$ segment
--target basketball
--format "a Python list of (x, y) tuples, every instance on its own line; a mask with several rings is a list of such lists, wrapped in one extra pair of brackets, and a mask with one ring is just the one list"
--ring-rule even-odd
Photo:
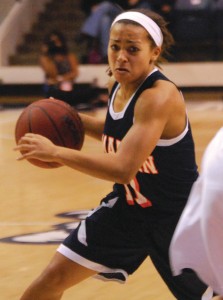
[[(46, 99), (38, 100), (32, 103), (25, 108), (19, 117), (16, 123), (15, 130), (15, 139), (17, 144), (21, 137), (28, 133), (33, 133), (42, 135), (46, 137), (52, 141), (56, 145), (74, 149), (81, 150), (84, 140), (84, 128), (82, 122), (78, 113), (74, 108), (65, 102), (57, 99)], [(28, 159), (29, 162), (39, 167), (46, 168), (55, 168), (61, 166), (60, 164), (52, 162), (46, 162), (35, 159)]]

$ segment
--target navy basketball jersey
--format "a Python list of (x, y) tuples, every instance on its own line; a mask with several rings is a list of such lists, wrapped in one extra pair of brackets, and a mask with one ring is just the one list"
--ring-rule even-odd
[[(151, 208), (158, 211), (181, 211), (185, 204), (189, 194), (192, 184), (196, 180), (198, 175), (196, 162), (195, 161), (194, 144), (189, 121), (187, 121), (187, 125), (183, 132), (178, 137), (167, 140), (160, 139), (152, 153), (143, 164), (135, 176), (129, 184), (114, 184), (114, 190), (119, 193), (126, 196), (124, 197), (129, 205), (139, 205), (143, 208)], [(134, 120), (134, 107), (139, 96), (144, 90), (152, 87), (157, 80), (169, 80), (156, 68), (145, 80), (134, 94), (129, 100), (124, 109), (120, 112), (116, 113), (113, 109), (113, 103), (119, 84), (115, 83), (110, 94), (108, 110), (104, 130), (103, 138), (104, 148), (106, 152), (116, 152), (117, 148), (124, 137), (133, 124)]]

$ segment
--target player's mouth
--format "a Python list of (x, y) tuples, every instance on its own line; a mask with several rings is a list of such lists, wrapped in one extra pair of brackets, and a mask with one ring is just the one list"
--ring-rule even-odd
[(130, 71), (128, 69), (119, 67), (120, 68), (116, 68), (115, 71), (118, 73), (125, 73)]

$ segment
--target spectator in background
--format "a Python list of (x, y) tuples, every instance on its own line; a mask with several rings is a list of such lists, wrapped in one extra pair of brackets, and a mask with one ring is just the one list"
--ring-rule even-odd
[[(91, 13), (93, 9), (94, 11), (95, 6), (103, 2), (106, 2), (103, 0), (82, 0), (80, 6), (82, 10), (86, 15), (87, 18)], [(107, 0), (110, 2), (119, 6), (124, 10), (128, 9), (127, 8), (127, 0), (115, 0), (117, 1), (111, 0)]]
[(151, 5), (152, 10), (164, 17), (165, 20), (169, 23), (168, 28), (172, 33), (172, 31), (173, 21), (175, 4), (177, 0), (148, 0)]
[(126, 0), (108, 1), (92, 0), (90, 1), (82, 1), (81, 6), (83, 11), (85, 11), (87, 17), (81, 29), (81, 33), (85, 40), (87, 40), (87, 47), (90, 51), (86, 60), (87, 63), (107, 63), (107, 50), (109, 33), (112, 22), (117, 15), (123, 10), (139, 8), (145, 8), (150, 9), (151, 7), (148, 0)]
[(48, 34), (45, 38), (41, 49), (40, 60), (40, 64), (45, 74), (44, 93), (45, 97), (53, 97), (64, 101), (72, 105), (76, 104), (75, 103), (73, 92), (74, 85), (74, 81), (77, 77), (79, 73), (79, 69), (78, 62), (76, 55), (68, 50), (67, 43), (64, 36), (61, 32), (54, 30)]
[(150, 0), (129, 0), (127, 1), (128, 9), (128, 10), (133, 9), (143, 8), (148, 9), (152, 9), (152, 7), (150, 3)]
[(82, 9), (84, 8), (85, 12), (87, 13), (87, 17), (81, 28), (81, 34), (87, 42), (87, 49), (89, 49), (87, 54), (86, 63), (107, 63), (107, 51), (109, 32), (111, 24), (116, 15), (120, 13), (123, 7), (121, 7), (117, 1), (100, 1), (94, 0), (96, 1), (92, 1), (87, 5), (85, 1), (82, 2)]

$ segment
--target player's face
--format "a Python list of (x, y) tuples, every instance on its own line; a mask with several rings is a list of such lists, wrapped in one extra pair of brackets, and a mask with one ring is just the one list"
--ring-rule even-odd
[(108, 55), (109, 65), (113, 75), (118, 82), (125, 84), (136, 82), (140, 82), (145, 79), (145, 78), (153, 68), (155, 66), (150, 62), (158, 56), (160, 52), (159, 49), (152, 47), (152, 43), (148, 37), (148, 33), (143, 27), (131, 24), (116, 23), (112, 28), (110, 34), (110, 38), (108, 48)]

